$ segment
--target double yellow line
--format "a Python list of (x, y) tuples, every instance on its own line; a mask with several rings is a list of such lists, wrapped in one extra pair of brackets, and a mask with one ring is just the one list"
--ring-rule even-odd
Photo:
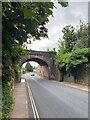
[(34, 99), (29, 85), (27, 81), (26, 81), (28, 89), (29, 96), (30, 102), (31, 100), (31, 105), (34, 117), (35, 120), (40, 120), (40, 117), (38, 113)]

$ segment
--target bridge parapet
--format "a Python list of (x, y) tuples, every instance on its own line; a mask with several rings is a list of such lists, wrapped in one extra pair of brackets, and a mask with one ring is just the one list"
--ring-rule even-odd
[(28, 50), (27, 53), (27, 55), (31, 54), (29, 55), (35, 55), (46, 56), (50, 58), (50, 56), (48, 52), (44, 51), (40, 51)]

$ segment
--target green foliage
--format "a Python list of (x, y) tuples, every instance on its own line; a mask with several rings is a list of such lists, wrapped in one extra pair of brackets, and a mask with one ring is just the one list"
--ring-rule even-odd
[(15, 78), (16, 75), (18, 71), (18, 66), (20, 59), (21, 57), (22, 59), (23, 54), (24, 56), (26, 51), (22, 48), (22, 47), (17, 44), (13, 44), (7, 51), (7, 48), (4, 47), (6, 45), (3, 44), (3, 53), (2, 57), (3, 59), (2, 63), (3, 63), (2, 69), (3, 73), (3, 78), (9, 81), (12, 79), (10, 78)]
[[(48, 15), (52, 15), (53, 6), (54, 6), (52, 2), (51, 3), (47, 2), (48, 3), (40, 2), (42, 3), (36, 2), (18, 2), (14, 3), (12, 2), (8, 2), (6, 3), (2, 3), (2, 7), (3, 21), (2, 21), (5, 26), (3, 28), (4, 31), (8, 31), (9, 34), (17, 40), (22, 44), (22, 43), (26, 41), (27, 35), (28, 33), (29, 35), (29, 33), (37, 39), (40, 39), (41, 35), (43, 37), (47, 37), (47, 31), (48, 31), (46, 27), (45, 28), (45, 24), (49, 21), (48, 17), (50, 16)], [(8, 27), (9, 25), (9, 29)]]
[(55, 63), (58, 68), (61, 67), (58, 65), (61, 65), (64, 70), (65, 65), (64, 64), (64, 60), (65, 48), (64, 41), (59, 40), (58, 43), (59, 49), (56, 56)]
[(51, 58), (54, 60), (55, 60), (57, 52), (55, 51), (55, 47), (53, 50), (48, 50), (48, 54), (49, 53)]
[[(25, 53), (26, 51), (22, 48), (22, 44), (27, 41), (28, 35), (29, 34), (33, 37), (37, 39), (40, 39), (40, 37), (45, 37), (49, 36), (47, 34), (48, 31), (45, 25), (46, 25), (47, 22), (49, 22), (49, 18), (47, 18), (51, 15), (53, 15), (53, 11), (54, 3), (50, 2), (12, 2), (3, 2), (2, 5), (2, 47), (3, 51), (2, 58), (2, 62), (3, 80), (5, 81), (9, 81), (13, 78), (20, 78), (20, 74), (18, 71), (18, 65), (20, 60)], [(7, 84), (3, 84), (3, 118), (6, 117), (10, 110), (11, 104), (12, 102), (9, 102), (9, 100), (11, 101), (11, 99), (9, 89)], [(66, 6), (66, 4), (60, 3), (62, 6)], [(5, 91), (6, 89), (7, 87), (7, 91)]]
[[(4, 26), (3, 25), (3, 29), (4, 33), (6, 30), (8, 34), (12, 37), (13, 37), (21, 43), (25, 42), (27, 37), (27, 33), (28, 35), (29, 33), (37, 39), (40, 39), (41, 35), (43, 37), (47, 37), (47, 33), (48, 31), (46, 27), (45, 28), (45, 24), (49, 21), (48, 17), (51, 15), (53, 15), (53, 11), (54, 3), (50, 2), (5, 2), (7, 3), (2, 3), (2, 10), (3, 18), (2, 22)], [(66, 7), (66, 4), (62, 2), (61, 4), (60, 2), (61, 5)]]
[(74, 27), (70, 25), (65, 27), (64, 27), (62, 31), (63, 33), (63, 39), (65, 42), (65, 46), (66, 52), (71, 52), (75, 44), (75, 42), (77, 39)]
[(70, 72), (74, 70), (77, 66), (82, 64), (88, 62), (88, 58), (87, 58), (90, 54), (90, 52), (88, 48), (82, 48), (84, 49), (79, 49), (71, 53), (69, 53), (69, 55), (68, 59), (66, 63), (66, 71), (70, 71)]
[(27, 62), (25, 67), (27, 72), (33, 72), (33, 68), (29, 62)]
[(22, 67), (21, 70), (23, 74), (26, 72), (26, 68), (24, 67)]
[(87, 30), (87, 28), (90, 32), (90, 28), (89, 30), (87, 24), (85, 25), (81, 24), (80, 29), (79, 29), (75, 31), (75, 29), (74, 28), (70, 26), (66, 26), (63, 30), (64, 36), (63, 34), (63, 39), (59, 41), (59, 48), (56, 58), (55, 63), (56, 61), (56, 66), (62, 71), (60, 72), (66, 73), (64, 72), (71, 73), (73, 74), (73, 73), (78, 67), (78, 66), (88, 62), (88, 58), (90, 55), (90, 49), (88, 44), (89, 42)]
[[(57, 2), (63, 6), (61, 7), (67, 7), (68, 6), (68, 2), (65, 0), (60, 0), (62, 2)], [(58, 0), (58, 1), (59, 1), (59, 0)]]
[(5, 80), (3, 80), (2, 85), (2, 118), (4, 118), (5, 119), (8, 115), (10, 111), (13, 101), (13, 99), (11, 95), (10, 94), (10, 88), (7, 81)]
[(81, 21), (80, 25), (80, 29), (78, 30), (77, 31), (77, 35), (76, 33), (77, 37), (77, 40), (74, 47), (73, 46), (73, 50), (75, 50), (79, 48), (81, 49), (84, 48), (89, 48), (90, 46), (90, 42), (89, 44), (90, 39), (89, 38), (89, 34), (90, 28), (89, 27), (90, 25), (88, 24), (83, 24)]

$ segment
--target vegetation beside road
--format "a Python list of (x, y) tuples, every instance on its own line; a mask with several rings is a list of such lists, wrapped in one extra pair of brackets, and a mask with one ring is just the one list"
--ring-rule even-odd
[(76, 81), (77, 77), (77, 70), (79, 66), (85, 64), (83, 63), (88, 63), (88, 58), (90, 55), (90, 39), (88, 34), (90, 31), (90, 26), (89, 24), (85, 24), (81, 22), (80, 21), (80, 25), (78, 29), (75, 29), (74, 27), (70, 25), (63, 28), (62, 33), (63, 31), (63, 35), (62, 39), (60, 39), (58, 43), (59, 49), (57, 53), (57, 55), (55, 59), (56, 66), (58, 67), (61, 72), (62, 78), (61, 76), (61, 81), (63, 81), (64, 76), (67, 72), (67, 74), (72, 74), (72, 75)]
[(79, 67), (84, 64), (87, 63), (88, 63), (89, 60), (88, 59), (90, 55), (90, 35), (89, 37), (90, 29), (90, 24), (84, 24), (81, 20), (80, 22), (80, 26), (78, 26), (78, 29), (75, 29), (73, 26), (69, 25), (63, 28), (62, 33), (63, 31), (63, 35), (62, 38), (59, 39), (58, 44), (58, 52), (55, 51), (55, 49), (51, 50), (47, 50), (53, 60), (53, 63), (54, 61), (56, 67), (60, 70), (61, 74), (60, 77), (60, 81), (63, 81), (66, 74), (70, 75), (71, 74), (74, 78), (75, 82), (77, 79), (77, 71), (78, 67)]
[[(46, 2), (38, 3), (40, 2), (35, 3), (35, 2), (30, 3), (24, 2), (3, 2), (2, 5), (2, 47), (3, 51), (2, 62), (2, 67), (3, 75), (2, 73), (3, 78), (2, 83), (3, 81), (2, 88), (3, 86), (2, 93), (3, 99), (2, 110), (3, 108), (2, 118), (4, 118), (5, 119), (8, 115), (9, 114), (12, 102), (11, 92), (10, 89), (12, 81), (12, 79), (15, 79), (20, 78), (18, 67), (19, 62), (23, 55), (25, 55), (26, 52), (24, 48), (23, 49), (23, 45), (26, 41), (27, 44), (27, 38), (31, 36), (34, 39), (40, 39), (40, 37), (45, 37), (49, 36), (47, 34), (48, 31), (45, 25), (49, 21), (48, 17), (53, 14), (54, 3), (50, 2)], [(69, 4), (67, 3), (59, 2), (59, 4), (65, 7)]]
[(24, 68), (23, 66), (21, 70), (23, 72), (21, 73), (32, 72), (33, 72), (33, 68), (34, 69), (32, 65), (31, 66), (30, 62), (27, 62)]
[(11, 90), (9, 84), (8, 86), (8, 81), (3, 81), (2, 84), (2, 102), (3, 100), (2, 105), (2, 118), (4, 118), (8, 117), (8, 113), (10, 112), (13, 102), (13, 99), (10, 93), (11, 93)]
[[(13, 101), (13, 97), (12, 99), (11, 92), (12, 80), (14, 79), (18, 80), (20, 79), (20, 75), (18, 67), (19, 63), (19, 62), (24, 55), (25, 55), (26, 51), (24, 48), (24, 43), (27, 43), (27, 38), (33, 37), (33, 40), (38, 39), (40, 40), (40, 37), (48, 37), (47, 32), (48, 34), (48, 30), (45, 25), (49, 22), (49, 18), (48, 18), (51, 14), (53, 17), (53, 13), (54, 3), (50, 2), (46, 2), (36, 3), (34, 2), (30, 3), (20, 2), (22, 3), (17, 2), (13, 3), (14, 2), (5, 2), (7, 3), (2, 3), (2, 47), (3, 51), (2, 58), (2, 69), (3, 73), (2, 90), (2, 118), (6, 118), (8, 115), (10, 111)], [(86, 24), (83, 24), (81, 21), (79, 28), (80, 29), (75, 29), (74, 27), (70, 25), (63, 28), (63, 36), (59, 41), (59, 49), (57, 53), (55, 49), (52, 51), (48, 51), (51, 56), (56, 64), (57, 68), (61, 71), (62, 75), (61, 81), (63, 78), (66, 73), (71, 74), (73, 75), (76, 80), (76, 73), (78, 66), (88, 62), (88, 57), (90, 54), (90, 38), (88, 34), (90, 33), (90, 25)], [(60, 6), (61, 5), (65, 7), (69, 4), (64, 2), (60, 2)], [(53, 80), (53, 75), (52, 78)]]

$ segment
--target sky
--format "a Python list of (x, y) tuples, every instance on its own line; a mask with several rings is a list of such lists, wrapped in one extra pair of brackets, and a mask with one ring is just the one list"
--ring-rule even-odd
[[(64, 27), (68, 25), (71, 25), (75, 27), (76, 29), (78, 25), (79, 27), (80, 21), (81, 20), (85, 23), (89, 22), (88, 21), (88, 2), (69, 2), (69, 6), (67, 7), (61, 7), (61, 5), (60, 5), (55, 2), (55, 6), (58, 8), (54, 8), (53, 13), (54, 17), (50, 16), (49, 19), (49, 21), (47, 25), (46, 26), (48, 29), (48, 35), (49, 39), (47, 38), (41, 38), (41, 40), (38, 40), (32, 41), (32, 44), (28, 46), (28, 50), (29, 49), (31, 48), (32, 50), (43, 51), (47, 51), (47, 48), (51, 49), (50, 50), (54, 48), (55, 48), (57, 52), (58, 49), (58, 44), (57, 46), (59, 38), (62, 38), (63, 33), (62, 35), (63, 26)], [(37, 63), (36, 65), (33, 61), (31, 64), (35, 66), (37, 66)]]
[(55, 2), (55, 6), (58, 8), (54, 8), (53, 13), (54, 17), (50, 16), (49, 18), (49, 22), (46, 25), (46, 26), (48, 29), (48, 37), (50, 38), (41, 38), (41, 40), (38, 40), (32, 41), (31, 47), (29, 44), (28, 49), (32, 48), (30, 49), (34, 50), (38, 50), (37, 51), (41, 50), (42, 51), (46, 51), (48, 47), (50, 49), (56, 48), (54, 49), (58, 50), (58, 46), (57, 44), (60, 37), (61, 39), (63, 34), (62, 33), (63, 26), (64, 28), (67, 25), (72, 25), (76, 28), (78, 25), (79, 27), (80, 21), (81, 20), (85, 23), (89, 22), (88, 21), (88, 2), (69, 2), (69, 6), (67, 7), (61, 7), (61, 5), (60, 5)]

